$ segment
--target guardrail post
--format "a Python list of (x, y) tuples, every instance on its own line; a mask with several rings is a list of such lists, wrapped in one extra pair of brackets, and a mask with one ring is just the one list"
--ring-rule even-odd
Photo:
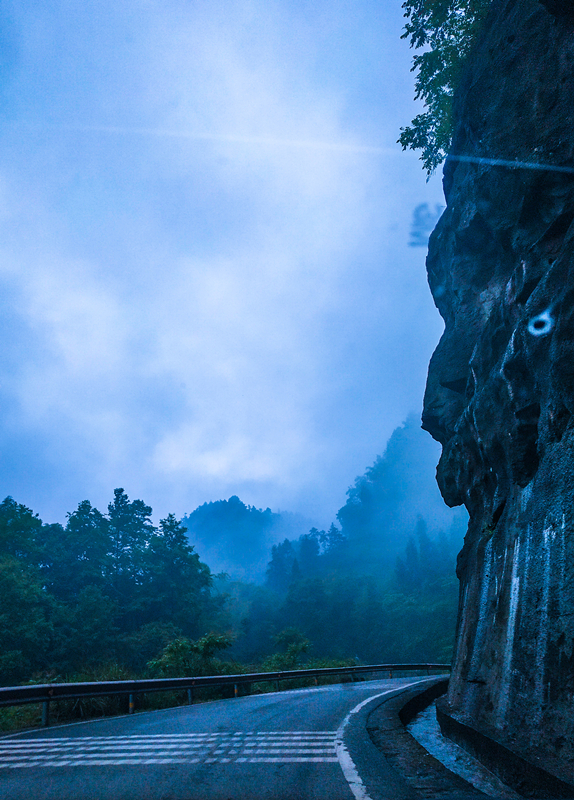
[(188, 703), (189, 705), (193, 704), (193, 689), (188, 687), (187, 692)]
[(277, 680), (275, 680), (275, 691), (278, 692), (279, 692), (279, 681)]
[(236, 682), (234, 685), (234, 697), (237, 698), (238, 696), (238, 685)]
[(50, 716), (49, 701), (47, 700), (42, 703), (42, 727), (48, 727), (50, 723)]
[(318, 680), (317, 676), (314, 676), (314, 685), (317, 686), (318, 686)]
[(393, 675), (393, 674), (392, 670), (389, 670), (389, 678), (392, 679)]
[(134, 695), (135, 694), (131, 693), (129, 694), (128, 713), (130, 714), (134, 713), (135, 705), (134, 699)]

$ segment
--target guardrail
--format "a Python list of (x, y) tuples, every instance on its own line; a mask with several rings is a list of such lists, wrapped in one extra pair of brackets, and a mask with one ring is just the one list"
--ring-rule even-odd
[(42, 703), (42, 726), (49, 726), (49, 709), (51, 701), (117, 695), (128, 696), (129, 714), (134, 712), (136, 694), (166, 691), (187, 690), (189, 704), (193, 703), (193, 690), (201, 687), (234, 685), (234, 696), (238, 696), (239, 685), (266, 682), (273, 682), (277, 691), (281, 680), (300, 678), (314, 678), (316, 685), (319, 677), (338, 675), (351, 675), (353, 679), (361, 673), (387, 672), (392, 679), (393, 672), (414, 671), (426, 671), (428, 675), (432, 671), (450, 672), (451, 666), (442, 664), (385, 664), (376, 665), (311, 669), (245, 674), (117, 681), (50, 684), (39, 684), (0, 688), (0, 707), (4, 707), (34, 703)]

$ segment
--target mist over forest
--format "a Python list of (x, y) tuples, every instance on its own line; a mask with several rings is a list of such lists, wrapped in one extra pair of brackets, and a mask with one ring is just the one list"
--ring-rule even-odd
[(258, 583), (264, 579), (271, 546), (283, 538), (294, 539), (308, 532), (313, 523), (301, 515), (290, 512), (273, 513), (268, 507), (264, 510), (245, 505), (235, 494), (227, 500), (205, 503), (183, 518), (182, 523), (187, 529), (189, 540), (215, 573), (223, 572), (232, 577)]
[(172, 513), (154, 525), (151, 508), (142, 499), (131, 500), (122, 488), (116, 489), (105, 513), (84, 500), (67, 517), (66, 525), (43, 522), (34, 512), (9, 496), (0, 505), (0, 592), (4, 602), (0, 623), (0, 680), (3, 684), (109, 676), (192, 674), (292, 668), (302, 665), (428, 660), (445, 662), (450, 658), (457, 602), (456, 555), (461, 546), (466, 524), (465, 513), (446, 508), (435, 485), (436, 446), (411, 415), (392, 435), (383, 454), (355, 480), (330, 527), (320, 530), (298, 515), (247, 506), (237, 497), (203, 504), (179, 521)]
[[(387, 576), (416, 526), (419, 516), (424, 519), (432, 539), (449, 528), (461, 514), (446, 507), (437, 488), (434, 475), (439, 453), (437, 444), (420, 429), (418, 418), (413, 414), (391, 435), (384, 452), (362, 475), (357, 477), (347, 493), (347, 501), (340, 509), (334, 524), (340, 528), (342, 536), (353, 544), (346, 563), (349, 570)], [(294, 543), (306, 536), (314, 525), (313, 521), (291, 512), (274, 512), (245, 505), (236, 495), (228, 499), (203, 504), (181, 520), (187, 529), (189, 540), (215, 573), (226, 572), (230, 577), (260, 584), (265, 576), (271, 547), (287, 539)]]

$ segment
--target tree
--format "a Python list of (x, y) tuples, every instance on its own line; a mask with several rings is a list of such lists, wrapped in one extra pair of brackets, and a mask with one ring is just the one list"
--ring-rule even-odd
[(77, 510), (69, 514), (65, 529), (58, 523), (42, 526), (37, 535), (41, 573), (46, 587), (54, 596), (61, 600), (70, 601), (78, 596), (86, 586), (96, 586), (103, 587), (109, 575), (111, 567), (110, 540), (107, 519), (86, 500), (80, 503)]
[(322, 552), (321, 561), (324, 570), (330, 571), (344, 570), (348, 568), (349, 548), (349, 543), (347, 538), (333, 522), (327, 532), (323, 531), (320, 532), (320, 540), (322, 547)]
[(390, 577), (398, 555), (402, 554), (407, 540), (420, 515), (432, 521), (434, 538), (438, 526), (448, 526), (454, 514), (442, 501), (435, 479), (435, 467), (440, 450), (437, 444), (420, 429), (420, 420), (410, 414), (405, 423), (394, 431), (387, 443), (385, 450), (348, 491), (348, 499), (337, 515), (341, 528), (341, 533), (347, 540), (345, 555), (339, 561), (343, 570), (359, 573)]
[(60, 672), (67, 673), (94, 667), (100, 664), (116, 660), (118, 652), (118, 639), (120, 632), (117, 622), (118, 614), (117, 604), (103, 592), (101, 587), (89, 584), (80, 590), (78, 594), (67, 602), (56, 605), (53, 611), (54, 633), (50, 656), (50, 667), (55, 668)]
[(168, 644), (158, 658), (149, 662), (148, 667), (151, 673), (164, 677), (177, 677), (221, 674), (224, 669), (224, 664), (218, 659), (214, 658), (215, 653), (230, 647), (233, 641), (232, 637), (226, 634), (209, 633), (195, 642), (183, 637), (179, 637)]
[(158, 658), (151, 660), (148, 664), (148, 669), (150, 673), (159, 677), (185, 677), (197, 675), (197, 670), (194, 668), (196, 664), (195, 654), (191, 647), (191, 641), (184, 637), (179, 637), (166, 645)]
[(9, 555), (19, 558), (36, 561), (37, 552), (36, 545), (36, 536), (42, 525), (41, 519), (30, 509), (25, 506), (14, 501), (9, 495), (0, 505), (0, 556)]
[(316, 529), (312, 529), (309, 534), (305, 534), (299, 538), (299, 552), (297, 561), (300, 572), (303, 576), (314, 576), (317, 572), (319, 568), (319, 556), (320, 550), (318, 533)]
[(271, 671), (294, 670), (300, 668), (303, 654), (306, 653), (311, 646), (311, 642), (300, 631), (293, 627), (285, 628), (274, 637), (276, 652), (265, 660), (263, 669)]
[(10, 555), (0, 557), (0, 596), (2, 600), (0, 607), (0, 682), (5, 683), (19, 682), (29, 675), (34, 669), (40, 669), (45, 666), (53, 629), (49, 618), (50, 610), (49, 600), (42, 588), (37, 569)]
[(139, 673), (143, 672), (147, 664), (171, 642), (183, 636), (183, 631), (170, 622), (152, 622), (143, 625), (132, 633), (122, 636), (118, 644), (118, 652), (121, 660), (129, 669)]
[(412, 71), (418, 72), (415, 87), (415, 99), (422, 99), (428, 110), (413, 119), (411, 126), (402, 129), (398, 141), (404, 149), (422, 150), (421, 160), (429, 176), (445, 158), (451, 143), (453, 124), (453, 94), (460, 82), (466, 60), (475, 43), (492, 0), (405, 0), (402, 7), (408, 20), (401, 38), (409, 38), (411, 47), (418, 49), (425, 48), (425, 52), (414, 55)]
[(143, 585), (141, 591), (142, 617), (146, 623), (163, 621), (177, 625), (187, 635), (197, 635), (200, 631), (200, 622), (210, 610), (214, 610), (210, 590), (212, 579), (209, 567), (201, 562), (198, 555), (188, 541), (186, 528), (172, 514), (161, 520), (159, 530), (155, 530), (151, 536), (145, 553)]
[(38, 567), (38, 550), (36, 537), (42, 526), (42, 520), (27, 507), (14, 501), (12, 497), (6, 497), (0, 507), (0, 682), (11, 682), (23, 680), (32, 670), (42, 668), (49, 647), (52, 630), (50, 619), (50, 601), (43, 590)]
[(244, 504), (235, 494), (227, 500), (205, 503), (182, 520), (188, 531), (190, 542), (197, 547), (215, 571), (228, 573), (234, 577), (249, 580), (261, 578), (273, 529), (281, 522), (281, 516), (272, 512), (269, 508), (262, 510)]
[(287, 538), (283, 542), (272, 546), (271, 559), (267, 568), (267, 585), (276, 592), (285, 592), (288, 588), (293, 578), (294, 566), (296, 559), (296, 555), (292, 544)]
[(145, 554), (146, 550), (155, 530), (150, 520), (152, 509), (140, 500), (130, 501), (123, 488), (117, 488), (114, 492), (114, 501), (108, 505), (108, 521), (111, 550), (111, 571), (112, 585), (118, 597), (128, 601), (133, 595), (134, 589), (143, 582)]

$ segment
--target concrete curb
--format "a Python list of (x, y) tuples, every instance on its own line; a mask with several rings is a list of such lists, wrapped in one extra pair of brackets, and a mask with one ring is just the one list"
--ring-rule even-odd
[[(362, 782), (361, 792), (357, 793), (351, 788), (355, 796), (369, 800), (416, 800), (417, 795), (400, 774), (390, 765), (370, 738), (365, 737), (369, 716), (374, 709), (383, 706), (392, 698), (402, 697), (407, 693), (421, 693), (421, 685), (427, 684), (426, 680), (417, 682), (417, 688), (409, 686), (389, 690), (383, 693), (379, 693), (366, 702), (357, 712), (351, 712), (345, 723), (344, 744)], [(428, 679), (436, 684), (437, 679)]]
[[(441, 676), (418, 681), (413, 685), (400, 688), (372, 698), (350, 719), (345, 731), (345, 744), (363, 784), (363, 794), (355, 795), (371, 800), (418, 800), (425, 797), (440, 800), (475, 800), (486, 797), (435, 759), (408, 733), (404, 725), (445, 691), (449, 680)], [(366, 740), (365, 731), (370, 735)]]
[(437, 703), (437, 717), (442, 733), (475, 757), (504, 782), (526, 798), (574, 798), (574, 787), (541, 767), (534, 764), (527, 759), (514, 752), (492, 737), (455, 718), (448, 710), (445, 703)]
[(405, 727), (417, 713), (425, 708), (435, 699), (445, 693), (449, 680), (441, 677), (433, 679), (430, 685), (421, 685), (390, 694), (377, 705), (371, 705), (366, 722), (369, 736), (379, 753), (378, 759), (400, 779), (412, 797), (436, 800), (484, 800), (485, 796), (462, 778), (449, 770), (440, 762), (428, 753), (422, 745), (412, 737)]

